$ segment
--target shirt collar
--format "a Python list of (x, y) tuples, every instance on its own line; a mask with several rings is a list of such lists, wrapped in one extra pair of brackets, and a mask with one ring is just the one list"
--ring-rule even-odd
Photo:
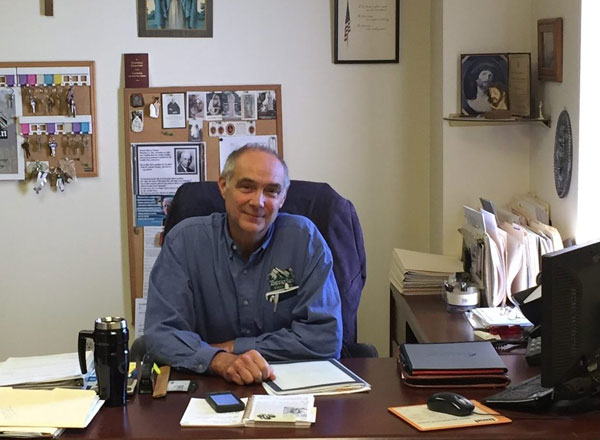
[[(228, 226), (228, 217), (226, 213), (224, 216), (223, 231), (224, 229), (225, 242), (229, 253), (229, 257), (232, 258), (234, 253), (240, 254), (238, 246), (231, 237), (230, 232)], [(249, 261), (262, 252), (267, 248), (271, 241), (274, 232), (275, 226), (276, 221), (274, 221), (269, 228), (262, 243), (250, 256)]]

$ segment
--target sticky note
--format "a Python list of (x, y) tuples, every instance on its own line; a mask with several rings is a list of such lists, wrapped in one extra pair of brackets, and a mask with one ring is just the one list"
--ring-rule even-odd
[(60, 74), (54, 74), (54, 84), (61, 84), (62, 82), (62, 75)]
[(49, 86), (53, 84), (54, 76), (53, 74), (45, 74), (44, 77), (44, 81), (45, 85)]
[(27, 75), (27, 84), (33, 86), (36, 84), (37, 77), (38, 76), (34, 74), (31, 74)]
[(21, 129), (21, 133), (24, 135), (28, 135), (30, 131), (29, 124), (20, 124)]

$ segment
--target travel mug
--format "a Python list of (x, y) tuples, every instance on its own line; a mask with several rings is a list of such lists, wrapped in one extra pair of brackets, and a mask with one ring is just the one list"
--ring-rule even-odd
[(94, 361), (96, 374), (98, 382), (98, 393), (101, 399), (105, 400), (105, 406), (124, 406), (126, 402), (126, 394), (129, 360), (129, 351), (128, 347), (129, 337), (126, 319), (118, 317), (104, 317), (96, 319), (93, 331), (85, 330), (79, 332), (78, 347), (80, 365), (82, 373), (86, 374), (87, 370), (85, 358), (86, 339), (92, 339), (94, 343)]

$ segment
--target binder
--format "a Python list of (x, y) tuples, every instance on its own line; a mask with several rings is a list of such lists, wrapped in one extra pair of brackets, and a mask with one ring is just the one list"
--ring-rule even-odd
[(420, 344), (403, 344), (400, 349), (398, 364), (405, 385), (419, 387), (504, 387), (510, 383), (506, 367), (490, 342), (477, 342), (442, 343)]

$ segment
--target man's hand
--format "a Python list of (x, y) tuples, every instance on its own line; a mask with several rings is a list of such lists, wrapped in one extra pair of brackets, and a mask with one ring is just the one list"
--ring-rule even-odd
[(240, 355), (236, 355), (225, 352), (219, 352), (213, 358), (210, 365), (210, 369), (230, 382), (242, 385), (253, 383), (259, 383), (268, 380), (274, 380), (275, 376), (271, 367), (258, 351), (254, 350), (250, 350)]

